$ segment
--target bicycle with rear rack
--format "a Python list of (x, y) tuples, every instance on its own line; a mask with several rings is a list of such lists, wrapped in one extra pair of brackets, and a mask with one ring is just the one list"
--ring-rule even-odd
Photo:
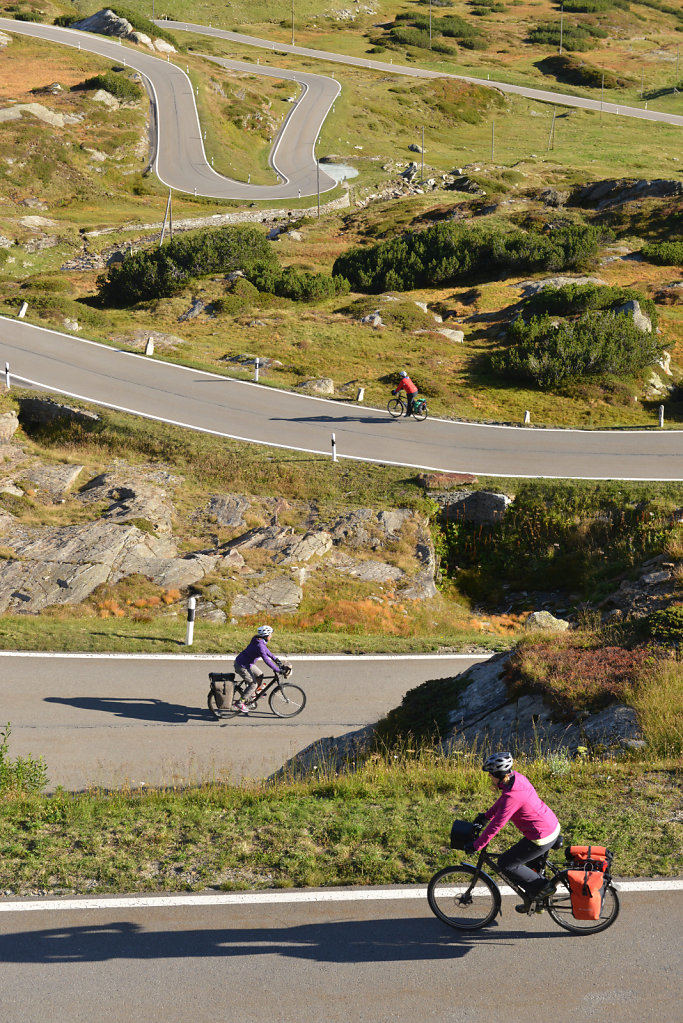
[[(572, 905), (568, 867), (560, 867), (549, 860), (547, 851), (527, 865), (547, 881), (551, 881), (556, 885), (553, 893), (539, 899), (529, 896), (514, 879), (504, 874), (498, 866), (499, 855), (489, 853), (485, 847), (479, 852), (476, 864), (462, 863), (442, 869), (430, 880), (427, 891), (428, 903), (433, 913), (446, 924), (458, 930), (468, 931), (481, 929), (491, 924), (502, 911), (501, 891), (493, 877), (485, 871), (485, 867), (511, 887), (521, 900), (519, 911), (529, 916), (545, 912), (562, 928), (574, 934), (595, 934), (611, 926), (617, 918), (620, 907), (619, 897), (608, 870), (605, 875), (602, 905), (597, 919), (576, 919)], [(462, 825), (462, 835), (467, 834), (467, 841), (471, 841), (481, 830), (482, 825), (457, 820), (453, 826)], [(563, 840), (561, 834), (551, 849), (562, 848)], [(464, 849), (465, 842), (454, 845), (453, 831), (450, 845)], [(465, 833), (465, 824), (472, 830)]]
[[(289, 718), (298, 715), (306, 706), (306, 694), (300, 686), (287, 681), (291, 673), (291, 668), (287, 666), (280, 671), (276, 671), (272, 676), (264, 676), (255, 693), (245, 705), (249, 711), (265, 709), (266, 700), (271, 712), (279, 718)], [(248, 683), (236, 677), (234, 672), (221, 673), (209, 672), (210, 687), (207, 698), (208, 710), (215, 719), (236, 717), (241, 714), (240, 708)]]
[[(417, 396), (413, 401), (411, 413), (412, 417), (418, 421), (422, 421), (427, 418), (428, 412), (426, 399), (422, 396)], [(399, 418), (405, 414), (407, 405), (401, 397), (395, 396), (388, 400), (387, 409), (390, 415), (394, 418)]]

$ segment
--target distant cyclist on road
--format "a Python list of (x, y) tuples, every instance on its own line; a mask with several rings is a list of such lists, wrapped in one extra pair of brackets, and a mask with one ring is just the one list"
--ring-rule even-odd
[(405, 390), (407, 405), (405, 416), (411, 416), (413, 405), (414, 400), (418, 393), (418, 389), (405, 370), (402, 370), (399, 375), (400, 381), (392, 393), (396, 396), (402, 390)]
[[(469, 851), (481, 851), (509, 820), (520, 830), (524, 837), (499, 857), (498, 864), (502, 872), (518, 883), (532, 898), (542, 898), (554, 892), (554, 884), (545, 880), (528, 865), (552, 847), (560, 833), (560, 825), (554, 813), (540, 798), (527, 778), (520, 773), (512, 770), (513, 759), (510, 753), (504, 752), (487, 756), (481, 769), (489, 774), (492, 785), (501, 793), (492, 806), (477, 818), (477, 823), (489, 822), (474, 840)], [(527, 912), (526, 907), (517, 907), (520, 911)]]
[(269, 649), (267, 643), (274, 630), (270, 625), (261, 625), (245, 649), (240, 652), (235, 659), (234, 664), (235, 673), (248, 684), (241, 701), (236, 705), (240, 712), (245, 714), (249, 712), (248, 703), (252, 698), (263, 679), (264, 675), (263, 671), (256, 666), (256, 661), (261, 660), (275, 672), (281, 671), (288, 666), (275, 657)]

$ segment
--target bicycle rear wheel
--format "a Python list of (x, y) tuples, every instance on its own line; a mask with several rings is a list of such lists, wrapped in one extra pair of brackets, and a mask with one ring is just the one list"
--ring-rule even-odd
[(214, 690), (210, 689), (207, 698), (207, 703), (209, 711), (213, 717), (217, 719), (234, 717), (238, 713), (232, 705), (225, 704), (221, 707), (219, 707), (216, 701), (216, 696)]
[(618, 893), (610, 884), (606, 889), (599, 920), (580, 920), (575, 918), (572, 913), (570, 894), (566, 880), (561, 880), (556, 892), (548, 898), (548, 911), (553, 920), (561, 927), (575, 934), (593, 934), (605, 930), (615, 921), (619, 913), (620, 905)]
[(281, 683), (272, 690), (269, 699), (269, 705), (272, 712), (278, 717), (285, 718), (296, 716), (304, 709), (306, 702), (306, 693), (298, 686), (291, 683)]
[(474, 930), (482, 928), (491, 923), (500, 909), (500, 894), (496, 884), (487, 876), (479, 873), (471, 866), (461, 864), (445, 868), (437, 873), (429, 883), (427, 891), (428, 902), (433, 913), (447, 925), (460, 930)]
[(413, 404), (412, 415), (413, 418), (418, 421), (424, 421), (427, 417), (428, 413), (426, 401), (422, 400), (423, 401), (418, 401)]
[(387, 408), (390, 415), (394, 418), (398, 418), (402, 416), (405, 410), (405, 407), (401, 399), (397, 398), (393, 398), (388, 401)]

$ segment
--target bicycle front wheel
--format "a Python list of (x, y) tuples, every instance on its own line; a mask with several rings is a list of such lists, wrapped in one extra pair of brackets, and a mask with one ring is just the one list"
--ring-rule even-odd
[(291, 683), (282, 683), (273, 689), (269, 698), (269, 705), (272, 712), (278, 717), (285, 718), (296, 716), (304, 709), (306, 702), (306, 693), (298, 686)]
[(445, 868), (437, 873), (429, 883), (427, 891), (428, 902), (433, 913), (446, 924), (459, 930), (476, 930), (486, 926), (492, 922), (500, 909), (500, 893), (496, 885), (488, 876), (479, 873), (471, 866), (461, 864)]
[(615, 921), (619, 913), (620, 905), (618, 893), (610, 884), (605, 892), (600, 917), (595, 920), (580, 920), (575, 918), (572, 913), (570, 894), (566, 881), (561, 881), (555, 893), (548, 898), (548, 911), (553, 920), (561, 927), (574, 934), (586, 934), (597, 933), (606, 929)]
[(388, 401), (387, 408), (390, 415), (394, 418), (398, 418), (402, 416), (405, 410), (405, 407), (401, 399), (397, 398), (393, 398)]
[(427, 417), (428, 412), (426, 402), (418, 402), (413, 405), (412, 416), (416, 421), (424, 421)]

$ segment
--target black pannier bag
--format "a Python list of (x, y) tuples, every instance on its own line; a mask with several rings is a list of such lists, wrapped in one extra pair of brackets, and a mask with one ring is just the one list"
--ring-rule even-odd
[(462, 850), (472, 841), (474, 828), (472, 822), (461, 820), (455, 820), (451, 828), (450, 843), (451, 848)]

